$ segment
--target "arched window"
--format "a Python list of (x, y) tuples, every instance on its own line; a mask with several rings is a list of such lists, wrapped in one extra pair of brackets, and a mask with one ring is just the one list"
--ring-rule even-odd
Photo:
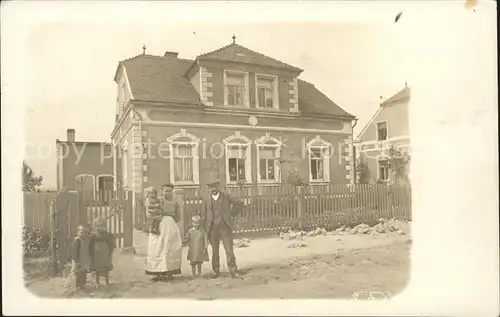
[(225, 145), (226, 161), (225, 167), (226, 167), (226, 184), (247, 183), (251, 183), (251, 140), (248, 138), (242, 135), (237, 131), (236, 133), (222, 140)]
[(257, 148), (257, 178), (259, 183), (276, 183), (281, 181), (281, 168), (279, 158), (280, 160), (281, 153), (282, 141), (276, 138), (271, 136), (270, 133), (266, 133), (264, 136), (254, 141)]
[(170, 182), (175, 185), (199, 185), (199, 147), (200, 139), (192, 134), (187, 133), (185, 129), (181, 129), (180, 132), (173, 135), (167, 138), (167, 142), (169, 143), (170, 157)]
[(75, 177), (76, 184), (76, 190), (83, 193), (81, 194), (85, 195), (83, 196), (95, 198), (95, 176), (90, 174), (80, 174)]
[(318, 135), (313, 139), (307, 143), (307, 148), (309, 164), (309, 179), (311, 183), (318, 182), (330, 182), (330, 158), (333, 153), (333, 149), (330, 143), (324, 140)]

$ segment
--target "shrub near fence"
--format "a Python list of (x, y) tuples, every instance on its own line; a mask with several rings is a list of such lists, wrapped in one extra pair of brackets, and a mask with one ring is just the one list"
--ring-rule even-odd
[[(397, 185), (393, 186), (381, 185), (357, 185), (353, 187), (348, 185), (320, 185), (301, 187), (286, 184), (278, 186), (269, 186), (258, 188), (254, 193), (248, 188), (231, 188), (227, 190), (232, 196), (243, 202), (244, 207), (241, 213), (235, 218), (236, 228), (236, 233), (284, 230), (290, 228), (305, 229), (313, 227), (323, 227), (332, 229), (342, 226), (354, 226), (360, 223), (373, 224), (377, 222), (379, 218), (394, 218), (402, 220), (411, 220), (411, 189), (409, 185)], [(204, 198), (209, 197), (209, 192), (186, 191), (184, 198), (184, 217), (185, 231), (190, 223), (191, 216), (199, 212)]]

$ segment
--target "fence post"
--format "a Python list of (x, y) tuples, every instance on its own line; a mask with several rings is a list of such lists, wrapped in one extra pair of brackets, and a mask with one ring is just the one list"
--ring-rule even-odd
[(133, 210), (132, 197), (133, 193), (129, 193), (126, 199), (123, 200), (123, 235), (124, 233), (123, 240), (123, 245), (124, 249), (133, 248), (133, 225), (134, 227), (133, 220), (134, 222), (133, 215)]
[(297, 188), (297, 213), (299, 229), (301, 230), (302, 229), (304, 224), (303, 222), (305, 210), (305, 190), (304, 186), (300, 185)]
[(185, 225), (185, 205), (184, 207), (185, 201), (185, 190), (181, 189), (174, 189), (173, 194), (173, 200), (177, 202), (179, 207), (178, 212), (176, 216), (176, 221), (178, 221), (178, 226), (180, 230), (181, 236), (182, 237), (184, 237), (184, 234), (186, 230)]
[(50, 221), (49, 225), (50, 229), (50, 247), (51, 267), (53, 276), (57, 276), (58, 272), (59, 272), (58, 267), (57, 252), (56, 229), (56, 218), (55, 201), (54, 203), (55, 199), (54, 197), (54, 201), (51, 202), (50, 207)]

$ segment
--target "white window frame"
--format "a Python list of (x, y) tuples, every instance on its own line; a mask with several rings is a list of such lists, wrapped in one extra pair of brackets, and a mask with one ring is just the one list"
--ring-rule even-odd
[[(376, 133), (376, 139), (378, 142), (382, 142), (390, 140), (389, 139), (389, 137), (388, 122), (385, 120), (381, 121), (379, 121), (375, 123)], [(380, 140), (379, 137), (379, 124), (383, 124), (381, 123), (385, 123), (386, 129), (386, 136), (385, 140)]]
[[(389, 181), (390, 177), (389, 172), (388, 161), (388, 157), (382, 156), (378, 157), (377, 158), (377, 180), (380, 180), (385, 182)], [(380, 176), (381, 163), (383, 161), (387, 162), (386, 171), (386, 179), (381, 179)]]
[[(274, 109), (278, 110), (279, 108), (279, 95), (278, 91), (279, 87), (278, 85), (279, 81), (278, 80), (278, 76), (265, 74), (260, 74), (256, 73), (255, 76), (255, 94), (256, 108), (263, 109)], [(272, 80), (273, 88), (273, 108), (261, 107), (260, 108), (259, 101), (259, 97), (258, 99), (259, 93), (259, 85), (258, 87), (259, 78), (266, 79), (270, 79)]]
[(100, 178), (108, 177), (112, 178), (114, 184), (114, 176), (110, 174), (100, 174), (96, 176), (96, 180), (95, 184), (96, 188), (96, 191), (99, 191), (100, 190), (99, 186), (100, 180)]
[(128, 189), (128, 163), (129, 158), (128, 153), (128, 142), (124, 140), (121, 151), (121, 168), (122, 172), (121, 174), (122, 184), (122, 188)]
[[(316, 137), (307, 143), (308, 160), (309, 180), (310, 183), (329, 183), (331, 178), (330, 177), (330, 169), (331, 155), (332, 147), (330, 143), (323, 139), (318, 135)], [(328, 150), (326, 158), (323, 158), (323, 179), (313, 179), (312, 174), (311, 166), (312, 152), (313, 149), (326, 149)]]
[[(199, 159), (199, 149), (200, 139), (194, 135), (189, 133), (185, 129), (181, 129), (180, 132), (174, 134), (166, 138), (169, 145), (169, 155), (170, 177), (170, 183), (176, 186), (191, 185), (199, 186), (199, 168), (200, 164)], [(192, 169), (193, 173), (193, 181), (175, 181), (175, 164), (173, 155), (175, 154), (174, 147), (177, 145), (188, 145), (193, 147), (193, 165)], [(188, 138), (190, 141), (179, 141), (178, 138)]]
[[(249, 76), (248, 72), (233, 70), (224, 70), (223, 82), (224, 86), (224, 105), (227, 107), (236, 107), (234, 108), (243, 107), (250, 107), (249, 98)], [(243, 76), (245, 84), (243, 96), (243, 104), (242, 106), (236, 105), (229, 106), (228, 102), (227, 81), (227, 76), (230, 75)]]
[(252, 184), (251, 160), (252, 156), (251, 154), (252, 146), (252, 141), (248, 138), (240, 134), (238, 130), (234, 134), (222, 140), (225, 146), (225, 161), (226, 183), (228, 185), (235, 185), (239, 182), (230, 180), (229, 163), (229, 148), (233, 146), (237, 146), (246, 148), (245, 167), (245, 176), (246, 180), (244, 184)]
[(92, 180), (92, 198), (95, 199), (96, 193), (96, 189), (95, 176), (91, 174), (78, 174), (77, 176), (76, 174), (75, 181), (76, 188), (78, 191), (78, 179), (85, 176), (86, 177), (90, 177)]
[[(281, 167), (278, 161), (281, 156), (282, 141), (270, 135), (270, 133), (266, 133), (264, 136), (256, 140), (255, 141), (257, 152), (257, 182), (260, 184), (276, 184), (281, 183)], [(272, 148), (276, 149), (276, 156), (274, 164), (274, 168), (275, 178), (271, 180), (266, 180), (261, 179), (260, 162), (260, 154), (261, 148)], [(272, 143), (267, 143), (271, 141)]]

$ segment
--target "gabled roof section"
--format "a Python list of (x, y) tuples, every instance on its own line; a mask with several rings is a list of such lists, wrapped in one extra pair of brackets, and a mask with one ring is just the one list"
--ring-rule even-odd
[(394, 105), (401, 102), (409, 99), (410, 97), (410, 89), (406, 84), (404, 88), (400, 91), (380, 104), (380, 106), (369, 121), (363, 128), (357, 137), (358, 141), (361, 138), (368, 128), (373, 122), (385, 106)]
[(213, 60), (234, 62), (257, 65), (276, 68), (286, 69), (294, 71), (301, 73), (303, 70), (299, 68), (285, 63), (275, 59), (254, 51), (235, 43), (230, 44), (214, 51), (197, 56), (197, 60)]
[(117, 75), (121, 67), (125, 68), (134, 99), (144, 101), (202, 105), (197, 92), (190, 82), (184, 75), (191, 66), (194, 61), (169, 57), (164, 57), (149, 55), (140, 55), (120, 62), (117, 69)]
[(329, 115), (346, 117), (354, 119), (356, 117), (351, 114), (347, 112), (326, 96), (312, 84), (303, 80), (298, 79), (299, 110), (305, 114)]
[(380, 106), (382, 107), (400, 102), (405, 100), (409, 98), (410, 96), (410, 87), (409, 89), (406, 85), (405, 88), (400, 91), (394, 95), (383, 102), (382, 102)]

